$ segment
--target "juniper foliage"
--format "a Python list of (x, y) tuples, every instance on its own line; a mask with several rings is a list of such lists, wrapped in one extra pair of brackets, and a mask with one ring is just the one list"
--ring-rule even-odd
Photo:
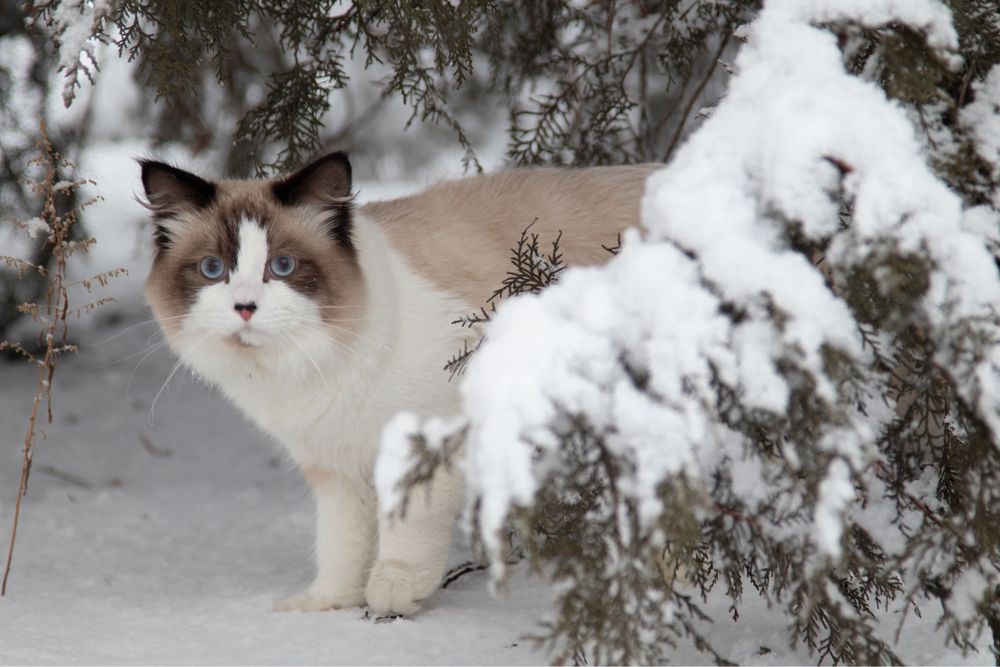
[[(157, 0), (121, 0), (101, 4), (92, 18), (82, 0), (38, 0), (32, 4), (38, 25), (45, 26), (58, 45), (68, 14), (76, 12), (92, 19), (94, 40), (110, 43), (121, 56), (138, 62), (140, 83), (163, 104), (151, 106), (159, 139), (184, 140), (195, 147), (230, 153), (229, 144), (237, 145), (227, 164), (236, 175), (255, 163), (259, 174), (297, 166), (332, 138), (323, 130), (330, 117), (332, 92), (349, 85), (348, 61), (356, 56), (380, 75), (382, 97), (398, 96), (411, 112), (407, 125), (419, 119), (446, 127), (465, 152), (466, 165), (478, 166), (468, 123), (500, 106), (510, 110), (510, 159), (517, 164), (586, 164), (662, 160), (674, 149), (696, 112), (720, 87), (719, 58), (730, 44), (732, 29), (752, 16), (760, 1), (701, 2), (622, 0), (582, 5), (564, 0), (434, 0), (418, 3), (366, 0), (345, 4), (329, 0), (284, 1), (164, 2)], [(83, 72), (89, 78), (97, 73), (87, 60), (72, 55), (63, 64), (67, 104), (73, 100)], [(213, 137), (220, 101), (232, 136)], [(362, 138), (341, 135), (336, 138), (354, 144)]]
[(719, 94), (722, 59), (736, 27), (752, 18), (761, 3), (755, 0), (731, 0), (727, 2), (616, 1), (582, 5), (555, 0), (530, 3), (508, 0), (497, 3), (498, 19), (490, 23), (482, 44), (490, 59), (493, 76), (509, 99), (511, 140), (508, 155), (516, 164), (605, 164), (667, 161), (700, 105), (707, 105)]
[[(349, 77), (344, 61), (356, 54), (364, 58), (366, 65), (390, 63), (389, 76), (382, 82), (384, 95), (398, 94), (416, 118), (445, 124), (474, 160), (464, 127), (455, 119), (448, 100), (451, 88), (461, 86), (472, 71), (474, 41), (481, 23), (491, 12), (491, 0), (434, 1), (417, 3), (371, 0), (344, 5), (330, 0), (263, 2), (259, 0), (230, 0), (226, 2), (161, 2), (157, 0), (123, 0), (105, 5), (102, 20), (94, 22), (94, 39), (112, 44), (121, 56), (138, 62), (140, 83), (164, 102), (158, 109), (160, 138), (186, 138), (196, 146), (217, 148), (231, 139), (237, 144), (239, 157), (254, 156), (259, 173), (296, 166), (319, 149), (331, 92), (347, 85)], [(33, 4), (37, 19), (58, 43), (66, 10), (84, 6), (76, 0), (40, 0)], [(232, 136), (221, 142), (209, 135), (216, 132), (209, 119), (218, 114), (219, 91), (224, 111), (233, 118)], [(72, 102), (75, 71), (68, 68), (67, 103)], [(262, 81), (265, 89), (257, 102), (248, 100)], [(229, 160), (235, 171), (247, 160)], [(205, 100), (207, 87), (217, 92)]]
[(537, 219), (522, 230), (517, 243), (511, 250), (511, 267), (506, 276), (480, 309), (456, 320), (451, 323), (480, 332), (478, 339), (471, 346), (468, 340), (464, 341), (462, 349), (450, 358), (444, 367), (451, 381), (464, 373), (467, 363), (483, 343), (485, 339), (481, 332), (483, 326), (489, 322), (499, 302), (504, 298), (524, 294), (536, 294), (556, 282), (560, 273), (566, 268), (560, 248), (561, 230), (551, 242), (551, 249), (547, 254), (541, 249), (539, 235), (530, 231)]

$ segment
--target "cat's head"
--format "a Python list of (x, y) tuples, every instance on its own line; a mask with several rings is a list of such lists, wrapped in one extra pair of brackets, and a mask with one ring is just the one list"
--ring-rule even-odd
[(157, 161), (141, 161), (143, 187), (153, 218), (154, 261), (146, 285), (146, 297), (172, 345), (185, 358), (196, 345), (205, 350), (234, 349), (246, 355), (301, 348), (309, 356), (308, 350), (351, 343), (364, 297), (352, 226), (350, 165), (344, 153), (332, 153), (289, 175), (275, 180), (208, 180)]

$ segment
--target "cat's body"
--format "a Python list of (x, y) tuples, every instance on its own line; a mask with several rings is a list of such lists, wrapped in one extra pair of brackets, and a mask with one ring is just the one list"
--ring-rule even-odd
[(313, 610), (368, 604), (375, 613), (409, 613), (437, 587), (446, 561), (453, 522), (463, 500), (460, 479), (441, 472), (428, 493), (414, 493), (405, 520), (378, 518), (372, 477), (382, 426), (400, 409), (426, 415), (447, 415), (456, 412), (457, 390), (442, 367), (470, 333), (450, 322), (480, 307), (507, 274), (511, 248), (529, 222), (543, 240), (552, 240), (562, 230), (561, 249), (570, 264), (602, 262), (620, 230), (637, 224), (639, 203), (648, 167), (515, 171), (442, 184), (412, 197), (350, 209), (350, 169), (345, 157), (335, 153), (280, 181), (208, 181), (155, 162), (143, 162), (143, 181), (156, 221), (157, 251), (146, 294), (173, 348), (185, 363), (229, 398), (260, 427), (284, 444), (312, 487), (317, 499), (317, 578), (306, 592), (278, 603), (278, 608)]

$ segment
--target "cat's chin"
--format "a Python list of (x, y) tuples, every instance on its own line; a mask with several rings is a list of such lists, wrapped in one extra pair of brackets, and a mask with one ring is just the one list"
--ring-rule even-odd
[(258, 348), (264, 345), (267, 341), (268, 337), (264, 334), (252, 330), (242, 329), (226, 339), (228, 341), (239, 347), (246, 348)]

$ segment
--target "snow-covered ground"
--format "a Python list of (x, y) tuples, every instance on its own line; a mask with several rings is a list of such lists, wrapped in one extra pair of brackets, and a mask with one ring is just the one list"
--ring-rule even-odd
[[(548, 610), (549, 592), (524, 564), (514, 567), (508, 590), (496, 598), (489, 592), (486, 572), (471, 572), (433, 595), (415, 617), (378, 623), (357, 609), (310, 614), (272, 612), (273, 600), (307, 585), (311, 574), (312, 507), (305, 484), (280, 453), (220, 397), (179, 372), (157, 402), (153, 426), (147, 424), (151, 405), (174, 361), (164, 347), (139, 364), (145, 350), (159, 338), (144, 312), (132, 310), (123, 321), (107, 322), (81, 334), (82, 353), (59, 366), (54, 391), (54, 422), (36, 449), (35, 466), (24, 507), (8, 595), (0, 601), (0, 663), (217, 664), (545, 664), (547, 655), (526, 638)], [(754, 599), (747, 600), (738, 623), (730, 620), (727, 601), (720, 594), (707, 605), (715, 623), (705, 631), (723, 655), (742, 664), (814, 664), (805, 650), (789, 651), (784, 619)], [(0, 365), (0, 532), (5, 546), (19, 472), (19, 445), (36, 377), (26, 363)], [(985, 636), (979, 654), (963, 659), (934, 632), (935, 614), (927, 607), (922, 622), (911, 617), (898, 647), (901, 657), (914, 664), (991, 664)], [(674, 664), (708, 664), (709, 658), (680, 646), (671, 659)], [(454, 565), (470, 558), (459, 530)]]
[[(273, 612), (272, 601), (305, 586), (312, 574), (312, 506), (305, 484), (279, 452), (223, 399), (180, 372), (152, 405), (174, 363), (159, 334), (141, 302), (140, 287), (147, 263), (134, 231), (140, 210), (130, 197), (139, 188), (134, 146), (120, 146), (96, 160), (84, 174), (97, 179), (106, 198), (86, 219), (99, 244), (81, 273), (128, 265), (132, 273), (109, 288), (120, 301), (74, 329), (81, 353), (60, 363), (54, 385), (54, 422), (36, 447), (34, 469), (24, 506), (8, 595), (0, 601), (0, 663), (97, 663), (534, 664), (547, 662), (546, 652), (527, 638), (547, 612), (551, 593), (524, 563), (514, 568), (505, 594), (492, 596), (485, 571), (471, 572), (431, 597), (417, 616), (379, 623), (358, 609), (311, 614)], [(788, 649), (786, 621), (758, 600), (746, 599), (739, 622), (733, 622), (721, 592), (706, 605), (715, 623), (703, 630), (724, 657), (743, 664), (803, 664), (816, 662), (803, 648)], [(13, 510), (20, 464), (20, 446), (34, 388), (35, 371), (26, 364), (0, 362), (0, 543), (5, 544)], [(989, 664), (988, 639), (983, 636), (979, 652), (964, 659), (934, 631), (935, 611), (927, 607), (922, 621), (911, 617), (897, 648), (907, 662), (926, 664)], [(412, 184), (360, 184), (361, 197), (380, 197), (418, 187)], [(674, 664), (707, 664), (710, 658), (682, 645), (671, 655)], [(458, 530), (453, 565), (471, 557)], [(890, 614), (885, 636), (896, 629)]]

